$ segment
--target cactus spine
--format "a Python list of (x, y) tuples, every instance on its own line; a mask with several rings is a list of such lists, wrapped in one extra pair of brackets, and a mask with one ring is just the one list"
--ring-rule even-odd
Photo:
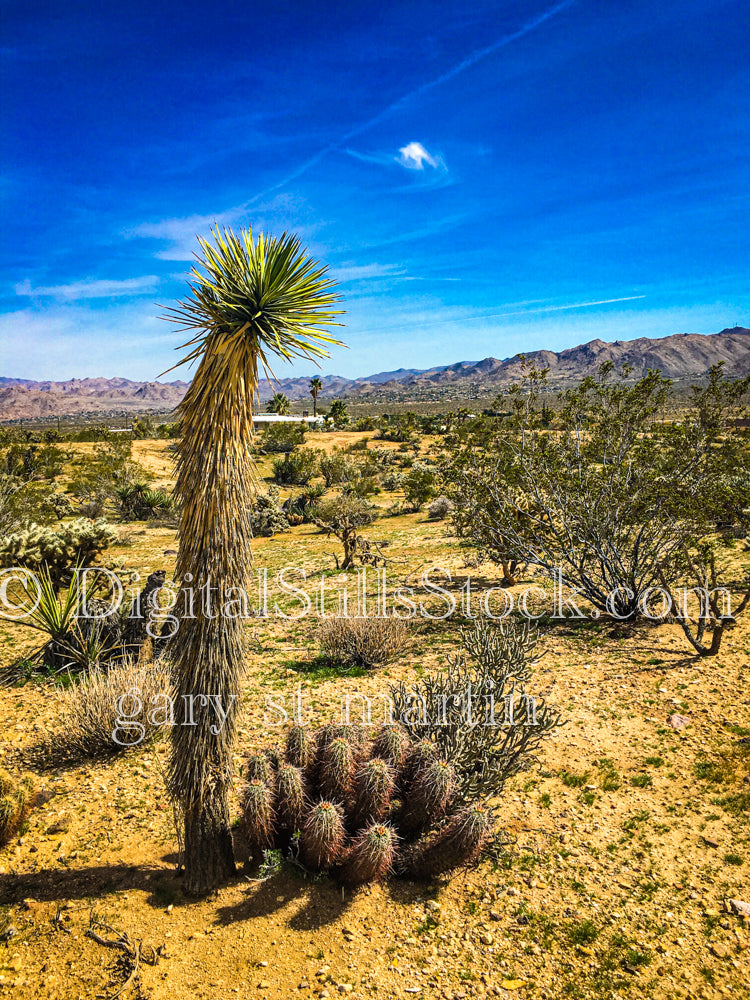
[(311, 870), (318, 871), (330, 867), (338, 862), (342, 853), (344, 842), (344, 826), (340, 809), (331, 801), (322, 801), (314, 805), (308, 815), (301, 832), (301, 854), (303, 863)]
[(393, 828), (385, 824), (375, 824), (362, 830), (355, 839), (347, 854), (340, 873), (340, 879), (345, 885), (352, 886), (360, 885), (371, 881), (382, 880), (392, 871), (396, 850), (396, 836)]
[(445, 814), (455, 792), (456, 778), (454, 769), (445, 760), (433, 760), (426, 764), (417, 774), (406, 795), (400, 825), (407, 832), (412, 832), (429, 824)]
[(395, 787), (395, 771), (386, 761), (378, 757), (374, 757), (360, 767), (355, 779), (355, 792), (351, 820), (353, 828), (357, 829), (369, 823), (380, 821), (388, 815)]
[(290, 764), (281, 764), (277, 775), (276, 790), (276, 812), (279, 832), (291, 838), (302, 827), (305, 813), (306, 803), (304, 780), (301, 769)]
[(272, 798), (272, 791), (266, 783), (258, 779), (251, 779), (246, 786), (243, 802), (243, 822), (246, 835), (252, 848), (266, 849), (273, 846), (274, 826), (274, 814)]
[(491, 834), (493, 818), (489, 809), (475, 802), (458, 813), (434, 834), (421, 841), (408, 851), (403, 860), (405, 870), (416, 878), (430, 879), (450, 870), (467, 865), (477, 858)]
[(321, 748), (319, 756), (319, 786), (321, 794), (324, 798), (342, 804), (350, 801), (355, 764), (355, 757), (353, 748), (349, 741), (342, 737), (337, 737)]

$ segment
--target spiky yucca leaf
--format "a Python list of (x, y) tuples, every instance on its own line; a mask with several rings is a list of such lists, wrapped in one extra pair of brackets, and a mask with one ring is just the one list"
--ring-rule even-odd
[[(297, 238), (288, 234), (275, 238), (215, 228), (212, 242), (199, 238), (201, 253), (193, 270), (189, 296), (177, 307), (167, 310), (165, 317), (192, 335), (182, 362), (200, 360), (196, 373), (178, 411), (183, 434), (178, 443), (177, 478), (174, 496), (180, 507), (179, 550), (175, 572), (178, 581), (189, 580), (192, 588), (216, 587), (222, 600), (249, 589), (251, 528), (248, 517), (254, 477), (250, 457), (253, 405), (257, 396), (259, 369), (272, 376), (271, 356), (317, 358), (328, 356), (326, 346), (338, 342), (321, 328), (336, 324), (336, 294), (324, 267), (305, 255)], [(234, 871), (228, 800), (232, 777), (232, 752), (237, 730), (237, 698), (243, 667), (243, 624), (239, 616), (215, 615), (201, 607), (194, 618), (184, 618), (172, 642), (178, 707), (182, 716), (175, 719), (169, 777), (170, 792), (180, 803), (185, 819), (185, 889), (191, 893), (208, 892)], [(229, 711), (223, 726), (217, 731), (214, 708), (217, 703)], [(192, 726), (186, 714), (188, 704), (195, 708)]]

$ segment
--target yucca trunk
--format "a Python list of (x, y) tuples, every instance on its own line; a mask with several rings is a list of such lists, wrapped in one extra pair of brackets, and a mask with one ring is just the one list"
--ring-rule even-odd
[[(178, 454), (176, 494), (182, 504), (176, 576), (182, 586), (194, 588), (193, 617), (183, 617), (174, 642), (175, 688), (175, 726), (173, 730), (169, 789), (184, 813), (185, 891), (194, 894), (204, 893), (225, 881), (235, 870), (228, 801), (233, 775), (232, 754), (237, 724), (237, 702), (243, 667), (243, 619), (221, 615), (222, 605), (233, 596), (230, 588), (248, 589), (250, 574), (250, 531), (247, 513), (252, 485), (252, 471), (248, 458), (252, 428), (252, 398), (257, 374), (242, 337), (216, 334), (210, 339), (192, 384), (180, 407), (182, 434)], [(221, 731), (217, 704), (227, 716)], [(210, 586), (211, 606), (207, 603), (206, 590)]]

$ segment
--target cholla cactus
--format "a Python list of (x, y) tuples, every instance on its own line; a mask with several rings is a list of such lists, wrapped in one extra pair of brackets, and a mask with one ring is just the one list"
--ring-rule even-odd
[(345, 858), (340, 874), (340, 879), (345, 885), (354, 886), (383, 879), (392, 871), (396, 852), (397, 837), (393, 828), (384, 824), (375, 824), (361, 831), (354, 841)]
[(19, 781), (15, 781), (6, 771), (0, 769), (0, 845), (7, 843), (17, 832), (33, 806), (35, 790), (35, 781), (32, 775), (24, 775)]
[(71, 522), (52, 527), (33, 524), (0, 540), (0, 566), (23, 566), (31, 570), (39, 570), (43, 567), (47, 568), (53, 581), (58, 585), (75, 566), (85, 567), (93, 564), (97, 556), (117, 540), (117, 533), (102, 519), (91, 521), (82, 517)]

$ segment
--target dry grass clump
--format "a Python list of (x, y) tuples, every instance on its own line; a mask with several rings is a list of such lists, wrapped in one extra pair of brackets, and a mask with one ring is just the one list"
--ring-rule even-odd
[(164, 666), (127, 661), (107, 671), (97, 669), (81, 679), (79, 683), (64, 693), (59, 727), (54, 735), (55, 749), (77, 757), (95, 757), (119, 753), (156, 737), (170, 717), (169, 698), (171, 691), (170, 673)]
[(333, 618), (324, 622), (317, 631), (321, 655), (345, 667), (361, 667), (373, 669), (391, 662), (407, 649), (412, 639), (411, 629), (405, 621), (393, 616), (366, 618)]

